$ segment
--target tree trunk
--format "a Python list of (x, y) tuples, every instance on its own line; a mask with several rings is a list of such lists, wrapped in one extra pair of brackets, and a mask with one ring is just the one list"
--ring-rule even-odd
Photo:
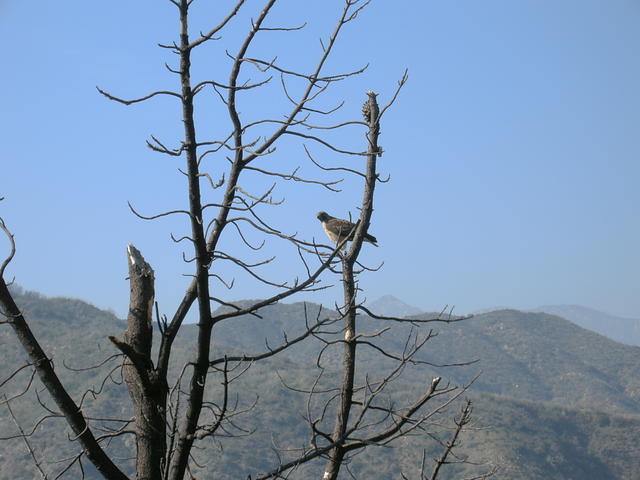
[(134, 409), (136, 429), (136, 480), (157, 480), (162, 478), (166, 451), (165, 425), (166, 381), (158, 376), (151, 359), (152, 335), (152, 317), (154, 301), (154, 271), (134, 246), (130, 244), (127, 248), (128, 254), (130, 289), (130, 302), (127, 329), (124, 333), (124, 343), (113, 337), (109, 338), (125, 355), (123, 370), (125, 381), (127, 385)]

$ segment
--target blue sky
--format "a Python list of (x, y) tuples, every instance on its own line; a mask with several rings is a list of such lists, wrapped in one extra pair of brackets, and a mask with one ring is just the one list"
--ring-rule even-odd
[[(380, 248), (366, 247), (362, 259), (372, 266), (385, 262), (381, 272), (362, 275), (361, 286), (370, 300), (389, 293), (426, 310), (454, 305), (459, 313), (500, 305), (523, 308), (562, 303), (580, 304), (622, 316), (640, 318), (640, 190), (640, 3), (634, 0), (410, 1), (374, 1), (341, 38), (328, 70), (333, 73), (370, 64), (366, 73), (340, 85), (322, 101), (325, 108), (346, 100), (340, 115), (357, 117), (367, 89), (379, 92), (381, 104), (388, 100), (405, 68), (411, 78), (382, 126), (380, 172), (391, 175), (391, 182), (379, 185), (370, 232), (378, 237)], [(168, 236), (185, 231), (184, 217), (144, 223), (129, 214), (127, 200), (147, 215), (186, 205), (186, 197), (179, 163), (148, 151), (143, 141), (152, 133), (174, 146), (182, 135), (178, 104), (167, 98), (128, 108), (108, 101), (96, 93), (96, 84), (119, 96), (136, 97), (157, 89), (177, 89), (176, 79), (162, 67), (174, 58), (155, 44), (176, 40), (176, 10), (168, 1), (38, 2), (3, 0), (0, 4), (3, 73), (0, 77), (0, 172), (0, 213), (17, 237), (18, 253), (10, 272), (23, 287), (46, 294), (78, 297), (125, 315), (128, 297), (125, 245), (133, 242), (156, 269), (159, 306), (170, 315), (188, 281), (180, 250)], [(342, 4), (339, 0), (308, 1), (288, 0), (277, 7), (273, 23), (289, 26), (309, 22), (303, 33), (268, 34), (252, 54), (278, 57), (284, 63), (308, 69)], [(355, 215), (361, 196), (359, 183), (346, 180), (341, 194), (295, 185), (279, 185), (274, 195), (287, 201), (269, 215), (286, 231), (323, 240), (314, 212), (323, 209), (337, 216)], [(225, 48), (233, 51), (262, 2), (249, 1), (227, 35), (194, 57), (197, 79), (227, 78)], [(287, 111), (277, 84), (262, 97), (253, 93), (242, 98), (241, 111), (248, 117), (268, 112), (274, 118)], [(228, 122), (212, 94), (198, 108), (201, 132), (227, 132)], [(287, 169), (300, 165), (304, 174), (317, 175), (299, 144), (285, 143), (269, 162)], [(299, 269), (294, 252), (269, 244), (265, 256), (277, 254), (281, 263), (266, 271), (281, 280), (291, 279), (290, 269)], [(221, 17), (215, 6), (231, 2), (196, 1), (192, 31), (205, 30)], [(238, 275), (233, 292), (220, 294), (233, 299), (262, 297), (271, 292)], [(340, 292), (335, 288), (320, 294), (301, 297), (332, 304)], [(337, 158), (310, 144), (316, 158), (337, 163)], [(248, 176), (245, 187), (257, 193), (265, 183)], [(358, 145), (358, 136), (338, 136), (336, 141)]]

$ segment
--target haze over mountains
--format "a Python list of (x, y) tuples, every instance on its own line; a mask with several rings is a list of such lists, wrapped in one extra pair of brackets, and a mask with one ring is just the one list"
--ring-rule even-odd
[[(475, 430), (465, 433), (462, 452), (474, 460), (495, 462), (502, 467), (496, 478), (507, 480), (604, 480), (637, 479), (640, 465), (640, 348), (620, 344), (552, 314), (501, 309), (452, 324), (427, 324), (439, 334), (428, 343), (424, 358), (433, 365), (416, 368), (402, 384), (402, 396), (417, 390), (434, 375), (443, 376), (453, 384), (463, 385), (482, 372), (467, 395), (474, 401)], [(291, 445), (303, 444), (309, 437), (299, 416), (306, 406), (303, 399), (282, 388), (282, 381), (301, 381), (310, 374), (307, 366), (322, 346), (313, 342), (304, 342), (261, 365), (256, 365), (240, 379), (248, 391), (260, 389), (258, 408), (242, 421), (242, 427), (256, 430), (255, 435), (226, 442), (222, 452), (213, 445), (205, 457), (216, 458), (196, 474), (196, 478), (242, 479), (277, 462), (270, 448), (272, 438), (259, 427), (274, 421), (281, 429), (278, 439)], [(99, 387), (99, 376), (94, 372), (71, 372), (62, 367), (94, 364), (114, 352), (105, 336), (122, 334), (124, 322), (79, 300), (43, 297), (23, 291), (16, 297), (33, 329), (54, 360), (56, 367), (76, 398), (88, 386)], [(325, 311), (310, 303), (278, 304), (261, 309), (261, 319), (249, 316), (222, 323), (215, 333), (215, 355), (231, 352), (254, 353), (281, 342), (284, 330), (290, 337), (302, 328), (305, 313), (311, 318)], [(414, 466), (424, 447), (429, 454), (434, 446), (420, 443), (410, 436), (391, 449), (376, 448), (354, 459), (351, 468), (358, 478), (396, 479), (400, 469), (412, 479), (419, 478)], [(0, 451), (0, 478), (33, 479), (35, 473), (21, 441), (3, 442)], [(128, 416), (128, 395), (124, 387), (108, 383), (96, 400), (88, 399), (86, 407), (112, 417)], [(63, 431), (56, 433), (54, 422), (45, 422), (39, 428), (33, 441), (41, 458), (58, 459), (72, 448)], [(361, 317), (358, 328), (363, 332), (379, 330), (381, 325), (393, 327), (381, 339), (385, 349), (401, 349), (412, 326)], [(0, 383), (24, 358), (10, 328), (3, 325), (0, 329)], [(189, 324), (178, 338), (174, 358), (181, 364), (190, 358), (197, 327)], [(12, 405), (26, 428), (31, 426), (38, 408), (33, 397)], [(376, 311), (390, 316), (398, 313), (386, 305), (404, 308), (395, 298), (379, 302)], [(472, 472), (463, 466), (451, 466), (444, 479), (468, 478)], [(363, 368), (384, 368), (375, 357), (363, 349), (360, 357)], [(15, 432), (15, 427), (6, 416), (0, 415), (0, 437)], [(4, 386), (0, 394), (12, 394), (21, 386), (19, 378)], [(465, 367), (438, 367), (434, 365), (479, 360)], [(128, 457), (127, 443), (113, 447), (119, 456)]]
[[(600, 334), (616, 341), (630, 345), (640, 346), (640, 319), (623, 318), (580, 305), (547, 305), (525, 310), (532, 312), (541, 312), (559, 316), (577, 325)], [(425, 311), (414, 307), (391, 295), (386, 295), (370, 304), (371, 308), (383, 315), (396, 316), (410, 316)], [(511, 309), (504, 305), (476, 310), (473, 314), (482, 314), (494, 311)]]
[(601, 312), (587, 307), (576, 305), (549, 305), (530, 310), (537, 312), (544, 312), (562, 317), (576, 324), (617, 341), (631, 345), (640, 345), (640, 320), (620, 317)]

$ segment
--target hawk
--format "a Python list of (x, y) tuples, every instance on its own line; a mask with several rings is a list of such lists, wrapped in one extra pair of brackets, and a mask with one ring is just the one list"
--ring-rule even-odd
[[(349, 221), (333, 217), (323, 211), (317, 213), (317, 218), (321, 221), (323, 229), (331, 241), (337, 244), (342, 240), (350, 233), (348, 240), (353, 241), (354, 230), (355, 224)], [(377, 239), (373, 236), (365, 232), (364, 241), (371, 243), (377, 247)]]

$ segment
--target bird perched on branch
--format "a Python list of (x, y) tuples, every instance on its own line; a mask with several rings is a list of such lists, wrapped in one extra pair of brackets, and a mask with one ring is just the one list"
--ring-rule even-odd
[[(356, 224), (346, 220), (333, 217), (323, 211), (322, 211), (317, 214), (317, 218), (321, 221), (323, 229), (331, 241), (337, 244), (341, 241), (349, 234), (348, 240), (352, 241), (354, 236)], [(377, 239), (373, 236), (365, 232), (364, 241), (371, 243), (377, 247)]]

